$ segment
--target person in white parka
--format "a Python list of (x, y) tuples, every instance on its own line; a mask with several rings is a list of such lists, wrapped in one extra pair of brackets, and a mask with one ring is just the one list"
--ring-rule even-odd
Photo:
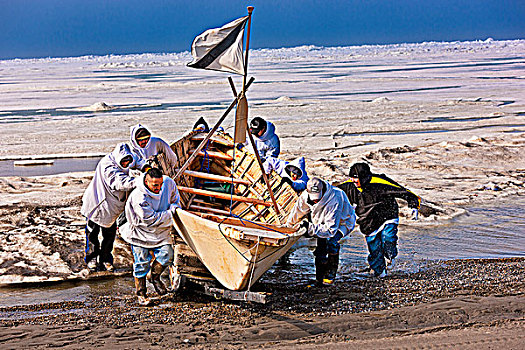
[[(94, 176), (83, 195), (82, 200), (81, 214), (85, 216), (87, 220), (86, 229), (86, 238), (85, 261), (91, 270), (114, 270), (112, 252), (116, 231), (116, 221), (119, 215), (123, 212), (129, 192), (135, 188), (135, 178), (129, 174), (130, 169), (140, 169), (144, 166), (144, 162), (132, 152), (128, 144), (120, 142), (113, 151), (101, 159), (97, 165)], [(98, 236), (102, 234), (103, 239), (101, 245)]]
[(177, 166), (178, 157), (177, 156), (170, 147), (169, 144), (159, 137), (151, 136), (151, 133), (144, 125), (138, 124), (130, 127), (131, 136), (130, 134), (130, 143), (131, 149), (145, 161), (151, 161), (156, 156), (160, 154), (164, 154), (170, 168), (176, 168)]
[(157, 294), (162, 295), (166, 294), (167, 290), (160, 278), (163, 272), (173, 261), (173, 239), (171, 233), (173, 227), (172, 216), (175, 210), (179, 207), (180, 198), (176, 183), (169, 176), (163, 176), (159, 169), (153, 168), (137, 180), (137, 187), (131, 194), (125, 208), (127, 222), (120, 229), (121, 237), (131, 245), (134, 259), (134, 271), (136, 294), (140, 305), (149, 305), (146, 293), (146, 276), (153, 285)]
[(317, 246), (314, 252), (316, 273), (316, 285), (332, 284), (335, 278), (339, 264), (340, 239), (349, 234), (355, 228), (356, 218), (354, 209), (343, 191), (318, 178), (314, 177), (308, 181), (306, 190), (299, 197), (289, 215), (286, 224), (290, 226), (295, 224), (302, 220), (301, 226), (306, 229), (306, 237), (317, 237)]

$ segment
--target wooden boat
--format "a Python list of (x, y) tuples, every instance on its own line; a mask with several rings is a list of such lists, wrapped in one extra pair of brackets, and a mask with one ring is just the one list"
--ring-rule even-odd
[[(187, 134), (170, 146), (178, 156), (177, 164), (169, 165), (163, 155), (159, 155), (158, 162), (164, 173), (176, 179), (181, 199), (181, 207), (174, 216), (174, 225), (182, 240), (176, 240), (175, 276), (191, 273), (200, 273), (204, 278), (207, 271), (226, 288), (236, 291), (249, 289), (274, 263), (288, 251), (301, 235), (296, 229), (284, 227), (284, 223), (297, 198), (296, 192), (275, 173), (269, 174), (267, 179), (276, 202), (272, 201), (259, 164), (254, 154), (234, 147), (234, 141), (228, 134), (217, 132), (207, 142), (206, 146), (181, 174), (177, 179), (175, 175), (183, 166), (209, 133), (198, 131), (194, 131)], [(195, 264), (195, 256), (205, 266), (204, 270)]]

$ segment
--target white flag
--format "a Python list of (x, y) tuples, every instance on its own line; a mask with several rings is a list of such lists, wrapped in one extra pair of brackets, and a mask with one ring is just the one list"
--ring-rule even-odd
[(193, 61), (187, 64), (189, 67), (229, 72), (244, 75), (243, 42), (244, 29), (249, 16), (236, 19), (220, 28), (209, 29), (195, 38), (192, 45), (192, 51)]

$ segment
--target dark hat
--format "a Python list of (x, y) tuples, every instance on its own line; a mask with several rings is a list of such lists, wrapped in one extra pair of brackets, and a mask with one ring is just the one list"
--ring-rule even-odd
[(139, 129), (138, 129), (135, 135), (135, 139), (138, 140), (146, 138), (151, 136), (151, 133), (145, 128), (141, 128)]
[(266, 129), (267, 125), (267, 123), (263, 118), (259, 117), (256, 117), (252, 119), (250, 123), (250, 133), (253, 134), (257, 134), (261, 131)]
[(200, 117), (194, 125), (193, 128), (193, 130), (199, 130), (203, 132), (209, 132), (209, 127), (207, 123), (203, 117)]
[(349, 172), (349, 176), (353, 178), (359, 178), (361, 185), (367, 184), (370, 180), (372, 176), (372, 174), (369, 165), (365, 163), (354, 163), (350, 168)]
[(325, 186), (324, 181), (316, 177), (315, 177), (311, 179), (310, 179), (307, 184), (307, 189), (308, 197), (312, 200), (320, 200), (322, 197), (324, 192), (324, 188)]
[(371, 172), (369, 165), (365, 163), (355, 163), (350, 167), (349, 174), (350, 177), (359, 177), (359, 175), (363, 175), (370, 174)]

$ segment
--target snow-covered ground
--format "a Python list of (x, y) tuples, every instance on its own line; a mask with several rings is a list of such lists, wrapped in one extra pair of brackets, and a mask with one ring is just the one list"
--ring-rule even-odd
[[(261, 116), (275, 123), (281, 140), (282, 158), (305, 156), (309, 173), (334, 181), (344, 180), (349, 167), (354, 161), (367, 160), (375, 172), (384, 172), (421, 195), (436, 210), (416, 225), (426, 225), (461, 214), (465, 204), (489, 203), (498, 197), (524, 193), (525, 167), (525, 40), (487, 41), (407, 44), (326, 48), (311, 46), (251, 51), (249, 74), (257, 79), (247, 94), (251, 116)], [(139, 122), (149, 126), (153, 133), (170, 141), (179, 138), (201, 115), (213, 124), (233, 98), (225, 73), (189, 69), (184, 65), (192, 59), (186, 53), (12, 60), (0, 61), (0, 160), (59, 154), (107, 153), (118, 143), (129, 139), (129, 127)], [(31, 258), (43, 252), (57, 261), (55, 275), (64, 276), (63, 268), (78, 271), (83, 239), (82, 227), (68, 224), (82, 222), (78, 210), (79, 199), (89, 180), (89, 173), (35, 178), (19, 177), (0, 178), (1, 240), (10, 243), (0, 246), (0, 282), (37, 271), (55, 271)], [(27, 243), (36, 236), (44, 246), (54, 231), (78, 257), (68, 262), (67, 254)], [(28, 246), (37, 250), (21, 259), (13, 257)], [(223, 126), (230, 131), (233, 120), (230, 116)], [(28, 238), (24, 242), (7, 238), (15, 235)], [(233, 77), (239, 87), (241, 77)], [(34, 221), (47, 216), (44, 222)]]

